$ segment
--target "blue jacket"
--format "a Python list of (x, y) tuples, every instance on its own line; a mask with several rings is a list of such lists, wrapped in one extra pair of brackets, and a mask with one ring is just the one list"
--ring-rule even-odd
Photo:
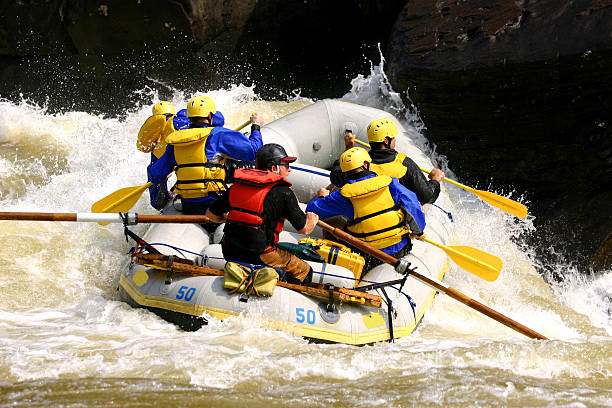
[[(354, 211), (353, 206), (349, 198), (342, 196), (340, 190), (337, 190), (325, 197), (314, 198), (307, 206), (306, 211), (316, 213), (323, 220), (338, 215), (344, 215), (351, 221), (354, 217)], [(389, 186), (390, 193), (395, 203), (399, 203), (404, 210), (411, 215), (422, 231), (426, 228), (425, 217), (415, 193), (409, 190), (399, 183), (396, 178), (392, 178), (392, 182)], [(380, 250), (391, 255), (396, 253), (402, 249), (408, 243), (409, 237), (405, 237), (401, 242)], [(348, 184), (374, 177), (377, 177), (375, 173), (369, 172), (366, 176), (353, 180), (347, 180)]]
[[(207, 160), (211, 160), (216, 154), (223, 154), (237, 160), (252, 162), (255, 158), (255, 154), (259, 148), (263, 145), (261, 133), (259, 130), (252, 131), (249, 138), (240, 132), (217, 125), (218, 120), (224, 120), (222, 113), (218, 112), (213, 115), (213, 129), (207, 139), (205, 146), (205, 155)], [(161, 183), (173, 170), (177, 164), (174, 155), (174, 146), (168, 145), (164, 154), (156, 162), (149, 165), (147, 169), (149, 181), (155, 184)], [(216, 196), (181, 200), (195, 202), (214, 201)]]

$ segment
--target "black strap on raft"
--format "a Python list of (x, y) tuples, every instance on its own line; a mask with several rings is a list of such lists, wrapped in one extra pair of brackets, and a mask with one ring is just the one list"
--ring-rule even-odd
[(158, 250), (153, 247), (143, 239), (136, 234), (127, 228), (127, 218), (125, 214), (119, 213), (120, 216), (123, 222), (124, 228), (124, 234), (126, 238), (126, 242), (128, 242), (128, 237), (133, 239), (138, 245), (142, 245), (149, 253), (154, 254), (162, 254)]
[[(394, 338), (393, 321), (393, 317), (394, 311), (392, 306), (392, 302), (387, 293), (385, 288), (396, 284), (400, 284), (400, 288), (398, 290), (401, 294), (408, 276), (413, 269), (409, 269), (411, 263), (407, 263), (403, 278), (384, 282), (379, 282), (355, 288), (355, 290), (365, 292), (376, 289), (380, 289), (386, 300), (390, 337), (389, 342), (393, 342)], [(407, 294), (404, 294), (407, 298), (412, 308), (416, 325), (416, 316), (413, 301)]]
[(392, 301), (388, 295), (384, 287), (380, 288), (386, 300), (387, 308), (388, 322), (390, 337), (389, 342), (393, 342), (394, 340), (393, 320), (393, 316), (394, 312), (392, 305)]

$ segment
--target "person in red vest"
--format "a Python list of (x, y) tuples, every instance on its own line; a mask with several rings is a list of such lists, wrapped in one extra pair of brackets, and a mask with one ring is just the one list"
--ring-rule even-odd
[(225, 260), (277, 267), (288, 273), (287, 281), (305, 283), (312, 281), (312, 268), (307, 263), (288, 252), (276, 247), (285, 219), (301, 234), (308, 235), (314, 230), (319, 218), (315, 213), (302, 211), (294, 192), (290, 188), (291, 184), (286, 178), (290, 171), (289, 164), (298, 158), (288, 156), (284, 148), (277, 144), (271, 143), (262, 146), (255, 155), (255, 169), (236, 169), (234, 173), (234, 184), (215, 201), (208, 209), (206, 214), (213, 222), (226, 222), (222, 242), (222, 249)]

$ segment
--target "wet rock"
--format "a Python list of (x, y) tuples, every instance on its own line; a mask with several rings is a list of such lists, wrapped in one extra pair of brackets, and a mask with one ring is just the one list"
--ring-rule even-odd
[(399, 17), (390, 40), (388, 74), (395, 91), (407, 90), (427, 126), (427, 135), (449, 159), (452, 168), (468, 183), (504, 191), (514, 190), (528, 199), (531, 213), (535, 215), (539, 234), (532, 240), (545, 256), (551, 247), (567, 254), (571, 260), (583, 266), (612, 230), (612, 220), (607, 210), (612, 202), (609, 192), (612, 185), (612, 46), (612, 0), (543, 0), (538, 2), (501, 0), (439, 1), (414, 0), (406, 4)]
[(608, 271), (612, 270), (612, 234), (609, 234), (605, 239), (603, 244), (594, 255), (592, 261), (593, 269), (596, 271)]

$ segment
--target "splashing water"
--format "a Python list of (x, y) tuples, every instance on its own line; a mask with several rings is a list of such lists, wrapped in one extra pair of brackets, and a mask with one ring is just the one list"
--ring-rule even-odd
[[(417, 331), (408, 338), (361, 348), (343, 345), (314, 345), (284, 333), (260, 328), (252, 318), (240, 317), (221, 322), (211, 319), (209, 325), (194, 333), (183, 332), (150, 313), (119, 302), (115, 291), (117, 274), (131, 243), (126, 243), (120, 227), (70, 223), (36, 223), (0, 221), (1, 296), (0, 307), (0, 404), (84, 406), (117, 405), (162, 406), (236, 405), (248, 399), (250, 406), (438, 406), (610, 406), (612, 367), (612, 323), (610, 319), (611, 271), (592, 278), (574, 274), (562, 284), (550, 286), (534, 270), (534, 253), (520, 242), (521, 235), (534, 229), (532, 217), (520, 221), (478, 200), (475, 196), (450, 185), (444, 185), (455, 204), (456, 241), (500, 256), (505, 266), (498, 281), (487, 283), (455, 267), (447, 275), (447, 284), (553, 339), (545, 342), (532, 341), (440, 294)], [(88, 211), (93, 202), (122, 187), (144, 184), (149, 156), (135, 150), (137, 132), (150, 113), (150, 106), (139, 106), (112, 119), (77, 111), (51, 115), (44, 109), (25, 102), (0, 101), (0, 211)], [(398, 151), (411, 138), (440, 165), (448, 166), (422, 134), (424, 125), (412, 107), (406, 108), (400, 95), (391, 90), (380, 63), (368, 76), (357, 76), (345, 98), (389, 111), (403, 120), (408, 134), (398, 136)], [(213, 97), (229, 128), (243, 122), (255, 110), (263, 113), (268, 123), (313, 102), (298, 95), (276, 103), (259, 99), (253, 87), (240, 86), (203, 92)], [(191, 96), (177, 89), (170, 102), (182, 108)], [(150, 212), (145, 197), (134, 208), (140, 213)], [(156, 101), (158, 94), (148, 89), (142, 91)], [(135, 233), (142, 233), (146, 226), (136, 226)]]

